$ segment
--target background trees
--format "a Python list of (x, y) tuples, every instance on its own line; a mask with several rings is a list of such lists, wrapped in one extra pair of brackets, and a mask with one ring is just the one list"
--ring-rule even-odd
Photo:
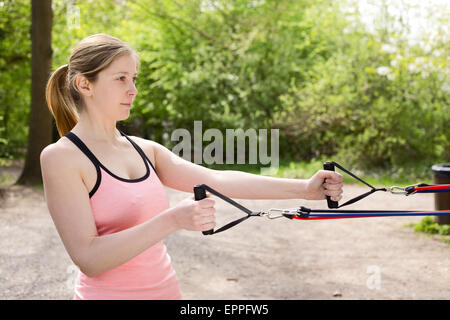
[[(132, 116), (126, 123), (134, 128), (134, 133), (170, 146), (170, 132), (177, 128), (193, 129), (193, 120), (202, 119), (205, 128), (280, 128), (280, 157), (296, 160), (307, 160), (328, 157), (367, 168), (405, 167), (419, 163), (428, 167), (432, 162), (450, 162), (449, 60), (448, 32), (438, 28), (435, 35), (421, 42), (411, 43), (404, 34), (412, 25), (394, 14), (385, 3), (379, 5), (382, 13), (369, 31), (353, 1), (238, 0), (231, 1), (181, 0), (128, 0), (78, 1), (52, 0), (54, 17), (52, 38), (53, 56), (52, 69), (66, 63), (71, 50), (79, 40), (90, 34), (104, 32), (118, 37), (131, 44), (139, 53), (142, 61), (138, 79), (138, 94)], [(31, 6), (28, 1), (0, 1), (0, 71), (0, 158), (23, 156), (27, 141), (30, 98), (30, 61), (31, 45), (29, 35)], [(440, 24), (444, 27), (449, 20), (441, 20)]]

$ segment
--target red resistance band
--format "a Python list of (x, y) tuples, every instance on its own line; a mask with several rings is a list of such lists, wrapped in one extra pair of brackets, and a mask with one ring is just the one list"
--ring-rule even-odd
[[(333, 211), (337, 213), (327, 213), (331, 211), (329, 210), (317, 210), (311, 209), (309, 214), (307, 216), (299, 214), (283, 214), (286, 218), (301, 220), (320, 220), (335, 219), (358, 218), (383, 217), (406, 216), (445, 216), (450, 215), (450, 210), (430, 211), (386, 211), (366, 210), (365, 213), (357, 213), (356, 210), (350, 212), (335, 210)], [(326, 213), (318, 213), (321, 211), (325, 211)]]
[(441, 184), (443, 185), (439, 185), (421, 186), (414, 186), (414, 192), (437, 192), (449, 192), (450, 190), (450, 185), (449, 185)]

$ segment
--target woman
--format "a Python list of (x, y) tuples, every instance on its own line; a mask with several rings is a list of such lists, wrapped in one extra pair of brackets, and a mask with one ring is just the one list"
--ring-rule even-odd
[[(280, 199), (298, 198), (311, 199), (324, 199), (327, 194), (335, 201), (340, 201), (342, 192), (342, 176), (334, 172), (320, 170), (309, 180), (272, 178), (240, 172), (211, 170), (184, 160), (158, 143), (140, 138), (127, 136), (116, 128), (116, 122), (128, 119), (133, 101), (137, 94), (135, 85), (139, 64), (138, 56), (127, 44), (116, 38), (103, 34), (96, 34), (82, 40), (72, 52), (68, 64), (57, 69), (51, 76), (48, 82), (46, 95), (48, 106), (54, 117), (61, 137), (57, 142), (46, 147), (41, 154), (41, 165), (46, 199), (49, 211), (68, 254), (80, 270), (75, 289), (74, 299), (181, 299), (177, 277), (163, 243), (164, 238), (178, 230), (206, 231), (215, 228), (214, 199), (206, 198), (196, 202), (191, 196), (170, 209), (164, 186), (191, 193), (194, 185), (204, 183), (230, 197), (253, 199), (275, 198)], [(247, 188), (255, 184), (258, 188)]]

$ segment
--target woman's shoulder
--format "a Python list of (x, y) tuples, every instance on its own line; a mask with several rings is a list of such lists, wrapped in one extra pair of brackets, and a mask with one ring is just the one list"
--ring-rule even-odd
[(76, 163), (77, 155), (77, 148), (68, 138), (62, 137), (57, 141), (48, 145), (41, 151), (40, 157), (41, 165), (47, 163), (54, 168), (61, 166), (67, 167), (72, 165)]
[(135, 136), (127, 135), (128, 139), (129, 138), (139, 145), (142, 149), (149, 149), (150, 152), (156, 143), (151, 140), (146, 139), (138, 136)]

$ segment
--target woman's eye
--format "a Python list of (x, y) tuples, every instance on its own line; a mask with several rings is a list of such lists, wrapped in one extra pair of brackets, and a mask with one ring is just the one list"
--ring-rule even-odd
[[(123, 81), (127, 78), (124, 76), (122, 76), (118, 78), (118, 80)], [(135, 77), (133, 78), (132, 79), (135, 84), (137, 80), (137, 77)]]

